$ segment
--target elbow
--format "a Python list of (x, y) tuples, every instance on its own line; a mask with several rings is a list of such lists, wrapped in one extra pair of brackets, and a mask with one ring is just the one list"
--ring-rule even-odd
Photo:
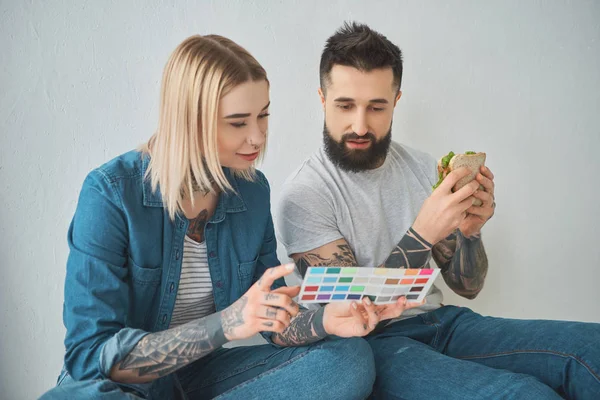
[(466, 282), (463, 282), (463, 285), (461, 285), (460, 289), (454, 290), (458, 295), (464, 298), (471, 300), (475, 299), (483, 289), (483, 281), (481, 282), (469, 282), (472, 284), (466, 284)]
[(472, 300), (476, 298), (482, 290), (484, 285), (484, 279), (474, 278), (469, 278), (462, 276), (444, 275), (444, 279), (449, 288), (455, 293), (460, 296), (467, 299)]

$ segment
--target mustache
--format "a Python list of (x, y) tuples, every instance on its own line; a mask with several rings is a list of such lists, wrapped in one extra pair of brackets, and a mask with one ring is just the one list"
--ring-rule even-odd
[(343, 135), (341, 139), (341, 142), (345, 142), (349, 140), (368, 140), (372, 142), (376, 141), (375, 135), (373, 133), (369, 132), (361, 136), (353, 132), (351, 132)]

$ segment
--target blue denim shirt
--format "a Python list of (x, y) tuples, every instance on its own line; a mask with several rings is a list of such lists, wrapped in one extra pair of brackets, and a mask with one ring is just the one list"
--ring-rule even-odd
[[(91, 172), (85, 179), (68, 235), (70, 251), (67, 264), (63, 317), (67, 332), (65, 339), (65, 370), (75, 380), (108, 379), (112, 367), (126, 356), (145, 334), (168, 329), (175, 302), (180, 276), (185, 235), (189, 222), (182, 214), (171, 220), (163, 206), (160, 192), (152, 192), (149, 180), (144, 179), (150, 158), (137, 151), (131, 151), (114, 159)], [(276, 242), (270, 210), (270, 190), (266, 178), (259, 171), (254, 183), (235, 176), (225, 167), (224, 172), (236, 193), (221, 193), (215, 212), (205, 228), (205, 237), (216, 310), (221, 311), (239, 298), (267, 268), (279, 265), (276, 253)], [(149, 396), (151, 392), (166, 399), (174, 383), (171, 376), (143, 385), (129, 385)], [(281, 278), (273, 287), (286, 285)]]

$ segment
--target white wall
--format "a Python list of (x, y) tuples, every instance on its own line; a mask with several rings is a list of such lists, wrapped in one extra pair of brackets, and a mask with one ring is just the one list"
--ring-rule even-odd
[(497, 175), (497, 214), (483, 232), (491, 265), (485, 289), (474, 302), (447, 295), (447, 302), (471, 306), (480, 313), (519, 318), (545, 318), (600, 321), (600, 248), (597, 244), (600, 213), (597, 209), (600, 135), (600, 10), (599, 2), (441, 1), (429, 2), (271, 1), (177, 1), (30, 2), (0, 1), (0, 266), (0, 394), (7, 399), (33, 399), (52, 386), (62, 362), (64, 329), (61, 320), (66, 253), (66, 232), (84, 176), (90, 169), (144, 141), (155, 128), (161, 70), (171, 50), (189, 34), (220, 33), (247, 47), (265, 65), (272, 83), (271, 143), (263, 168), (272, 183), (274, 205), (285, 177), (321, 143), (322, 114), (317, 96), (319, 55), (325, 40), (346, 18), (366, 22), (398, 44), (405, 53), (404, 95), (395, 114), (394, 139), (439, 156), (448, 151), (480, 150), (488, 152), (488, 164)]

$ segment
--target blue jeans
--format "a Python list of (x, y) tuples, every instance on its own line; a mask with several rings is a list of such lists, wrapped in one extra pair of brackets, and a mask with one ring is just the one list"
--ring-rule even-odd
[[(182, 399), (313, 399), (325, 398), (345, 400), (367, 398), (371, 392), (375, 378), (375, 369), (373, 355), (367, 342), (363, 339), (353, 338), (341, 340), (328, 339), (309, 346), (278, 348), (271, 345), (251, 346), (228, 349), (222, 348), (178, 371), (177, 376), (183, 392)], [(126, 393), (123, 387), (109, 380), (85, 381), (74, 382), (70, 377), (42, 396), (42, 400), (57, 399), (141, 399), (140, 394)]]
[(374, 353), (377, 376), (372, 399), (559, 399), (563, 396), (572, 399), (600, 399), (600, 324), (537, 320), (515, 320), (480, 316), (467, 308), (446, 306), (434, 311), (394, 323), (366, 337)]

